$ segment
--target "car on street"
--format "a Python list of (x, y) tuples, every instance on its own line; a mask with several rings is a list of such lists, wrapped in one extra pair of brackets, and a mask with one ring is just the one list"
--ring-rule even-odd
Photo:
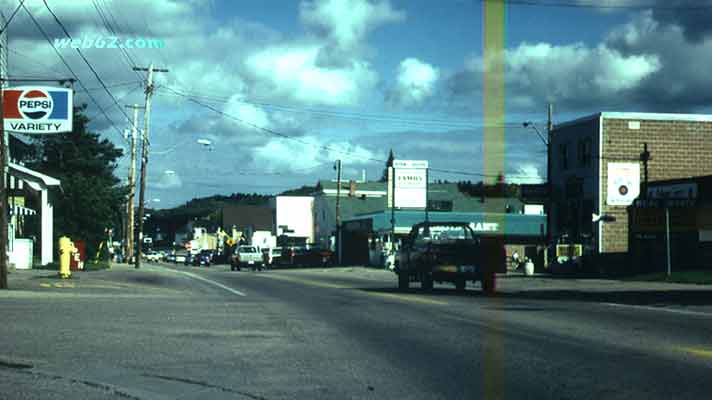
[(239, 271), (243, 268), (261, 269), (264, 268), (263, 261), (263, 254), (256, 246), (246, 245), (241, 245), (236, 248), (234, 254), (231, 259), (231, 270), (235, 271), (235, 270)]
[(496, 238), (477, 236), (467, 222), (423, 222), (413, 226), (400, 251), (397, 265), (394, 270), (398, 277), (398, 289), (408, 290), (410, 282), (420, 282), (423, 290), (432, 290), (434, 282), (452, 282), (458, 291), (465, 291), (467, 281), (481, 282), (483, 291), (488, 292), (494, 289), (494, 273), (499, 272), (506, 272), (506, 253), (503, 241)]
[(212, 261), (210, 256), (212, 255), (210, 250), (202, 250), (200, 253), (196, 254), (191, 257), (191, 264), (194, 266), (201, 266), (210, 267)]
[(186, 254), (176, 254), (175, 257), (174, 262), (177, 264), (181, 263), (185, 263), (186, 259)]

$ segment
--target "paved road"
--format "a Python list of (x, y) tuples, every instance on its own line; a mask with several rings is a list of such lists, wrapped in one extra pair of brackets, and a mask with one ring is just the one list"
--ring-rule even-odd
[(389, 272), (354, 268), (251, 272), (231, 272), (224, 265), (208, 269), (148, 266), (138, 271), (127, 268), (87, 273), (67, 285), (46, 278), (10, 279), (17, 289), (0, 294), (0, 314), (7, 323), (0, 325), (0, 398), (273, 399), (600, 399), (711, 398), (712, 386), (712, 290), (701, 287), (672, 286), (594, 281), (510, 278), (500, 280), (501, 295), (485, 298), (474, 286), (461, 296), (445, 285), (429, 293), (395, 291), (395, 277)]

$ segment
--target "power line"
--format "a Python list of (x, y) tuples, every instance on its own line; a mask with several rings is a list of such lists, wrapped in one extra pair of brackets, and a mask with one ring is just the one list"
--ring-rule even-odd
[[(114, 36), (118, 36), (117, 32), (109, 22), (106, 16), (102, 11), (100, 6), (95, 0), (91, 0), (103, 24)], [(118, 47), (124, 57), (127, 61), (127, 65), (129, 69), (131, 69), (134, 74), (140, 79), (143, 77), (136, 71), (132, 68), (137, 65), (123, 45)]]
[(589, 3), (583, 2), (568, 2), (560, 1), (550, 2), (531, 0), (479, 0), (482, 2), (506, 2), (506, 4), (526, 6), (556, 7), (567, 8), (611, 9), (621, 9), (644, 10), (648, 9), (668, 11), (702, 11), (712, 9), (712, 5), (702, 5), (696, 6), (692, 5), (662, 6), (655, 3), (642, 4), (615, 4), (604, 2), (593, 2)]
[[(331, 117), (361, 120), (370, 120), (384, 122), (398, 123), (410, 125), (432, 125), (463, 129), (483, 127), (487, 126), (515, 128), (521, 127), (521, 123), (515, 123), (511, 122), (502, 124), (492, 125), (487, 125), (464, 121), (451, 121), (436, 119), (417, 119), (386, 115), (355, 113), (341, 111), (300, 108), (274, 104), (265, 102), (233, 99), (232, 101), (244, 104), (254, 105), (273, 110), (298, 113), (305, 113)], [(184, 96), (200, 99), (207, 102), (214, 102), (224, 104), (229, 102), (231, 98), (225, 97), (213, 96), (191, 93), (178, 89), (169, 88), (175, 95)]]
[(21, 7), (23, 7), (24, 3), (25, 0), (20, 0), (19, 4), (18, 5), (13, 12), (1, 30), (0, 28), (0, 33), (2, 33), (7, 29), (10, 24)]
[(101, 112), (109, 123), (123, 140), (123, 133), (119, 130), (103, 108), (87, 89), (72, 68), (54, 45), (52, 41), (36, 19), (23, 3), (22, 6), (40, 32), (53, 49), (63, 63), (77, 82), (86, 92), (87, 97), (92, 101)]
[[(356, 160), (372, 162), (385, 164), (386, 160), (369, 157), (361, 157), (352, 153), (354, 152), (340, 150), (326, 145), (321, 145), (311, 142), (267, 128), (245, 121), (239, 118), (226, 113), (212, 106), (205, 104), (186, 95), (181, 94), (168, 87), (165, 88), (177, 94), (198, 105), (208, 109), (224, 117), (252, 127), (263, 132), (285, 139), (294, 141), (323, 150), (339, 153)], [(482, 177), (497, 177), (497, 175), (489, 175), (481, 173), (477, 173), (434, 168), (430, 168), (431, 171), (463, 175), (477, 176)], [(528, 176), (510, 175), (510, 177), (525, 178), (536, 178), (533, 176)]]
[[(261, 126), (255, 124), (226, 113), (210, 105), (201, 102), (191, 97), (179, 93), (168, 87), (165, 88), (181, 96), (198, 105), (208, 109), (226, 118), (254, 128), (265, 133), (285, 139), (291, 140), (300, 143), (317, 148), (321, 150), (342, 154), (348, 156), (355, 157), (350, 152), (334, 148), (326, 145), (322, 145), (311, 142)], [(360, 159), (363, 161), (368, 161), (380, 163), (385, 163), (385, 160), (366, 157)]]
[[(79, 48), (74, 48), (78, 53), (82, 59), (87, 65), (106, 92), (112, 99), (121, 112), (124, 116), (130, 125), (134, 124), (132, 121), (123, 109), (116, 98), (106, 86), (102, 79), (88, 60), (84, 55)], [(46, 0), (42, 0), (45, 6), (50, 13), (53, 17), (55, 21), (61, 28), (67, 37), (72, 41), (73, 39), (64, 25), (59, 19), (49, 6)]]

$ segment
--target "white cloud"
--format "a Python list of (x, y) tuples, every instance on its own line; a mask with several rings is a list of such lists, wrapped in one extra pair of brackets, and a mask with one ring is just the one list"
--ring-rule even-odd
[(516, 171), (508, 176), (505, 174), (505, 178), (508, 183), (527, 184), (542, 183), (544, 180), (536, 166), (532, 164), (528, 164), (524, 163), (517, 166)]
[(254, 151), (254, 165), (267, 171), (280, 171), (291, 170), (296, 171), (314, 168), (326, 162), (341, 159), (352, 164), (366, 164), (370, 158), (375, 158), (374, 153), (364, 147), (345, 142), (326, 142), (312, 136), (300, 137), (299, 141), (279, 139), (273, 139)]
[(175, 189), (183, 187), (183, 183), (177, 172), (171, 170), (171, 173), (166, 173), (165, 170), (155, 182), (149, 183), (149, 188), (162, 190), (167, 189)]
[(436, 84), (440, 76), (439, 69), (416, 58), (407, 58), (400, 63), (398, 70), (396, 85), (388, 95), (389, 100), (397, 104), (406, 105), (416, 105), (420, 104), (434, 93)]
[(366, 0), (316, 0), (300, 3), (300, 18), (303, 24), (325, 37), (333, 44), (343, 50), (351, 49), (357, 46), (367, 33), (382, 24), (401, 21), (405, 18), (405, 14), (392, 8), (388, 0), (375, 2)]
[[(504, 57), (507, 89), (512, 99), (517, 101), (511, 105), (541, 104), (547, 102), (554, 102), (572, 107), (599, 107), (604, 106), (613, 99), (637, 88), (662, 67), (659, 56), (653, 52), (637, 54), (626, 54), (604, 43), (594, 47), (578, 43), (557, 46), (547, 43), (530, 44), (525, 42), (512, 49), (506, 49)], [(485, 60), (481, 57), (474, 57), (467, 61), (465, 71), (455, 75), (450, 81), (451, 87), (455, 93), (470, 93), (474, 90), (481, 91), (483, 72), (493, 67), (493, 60)]]
[(356, 104), (361, 98), (364, 92), (371, 90), (377, 81), (377, 75), (372, 69), (368, 62), (360, 60), (352, 60), (343, 67), (323, 67), (318, 65), (317, 60), (320, 49), (319, 45), (274, 46), (255, 53), (249, 56), (245, 64), (251, 76), (255, 78), (256, 84), (252, 89), (260, 93), (264, 96), (281, 97), (309, 104), (344, 105)]

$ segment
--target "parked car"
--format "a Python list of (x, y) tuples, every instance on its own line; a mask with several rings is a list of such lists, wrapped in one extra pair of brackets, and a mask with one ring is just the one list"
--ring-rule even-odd
[(186, 259), (186, 254), (176, 254), (175, 257), (174, 262), (177, 264), (181, 263), (185, 263)]
[(282, 249), (279, 265), (285, 266), (302, 267), (312, 267), (327, 266), (332, 262), (333, 252), (327, 249), (315, 248), (308, 248), (300, 246), (290, 246)]
[(263, 254), (257, 247), (248, 245), (242, 245), (237, 247), (231, 260), (231, 270), (236, 270), (240, 271), (242, 267), (251, 267), (253, 270), (258, 269), (260, 270), (264, 268), (263, 261)]
[(421, 287), (425, 290), (432, 290), (434, 282), (453, 282), (458, 291), (464, 291), (467, 281), (481, 281), (483, 291), (490, 292), (494, 290), (494, 276), (496, 272), (506, 272), (506, 252), (503, 241), (494, 238), (477, 236), (466, 222), (423, 222), (413, 226), (409, 235), (403, 242), (395, 271), (398, 276), (398, 286), (400, 290), (408, 289), (410, 282), (421, 282)]
[(154, 251), (149, 251), (143, 254), (143, 258), (148, 261), (156, 262), (160, 261), (161, 257), (159, 253)]
[(211, 251), (207, 250), (204, 250), (197, 254), (192, 256), (191, 261), (192, 265), (195, 266), (203, 266), (210, 267), (211, 263)]
[(165, 257), (165, 261), (168, 262), (175, 263), (176, 261), (176, 255), (174, 254), (167, 254)]

